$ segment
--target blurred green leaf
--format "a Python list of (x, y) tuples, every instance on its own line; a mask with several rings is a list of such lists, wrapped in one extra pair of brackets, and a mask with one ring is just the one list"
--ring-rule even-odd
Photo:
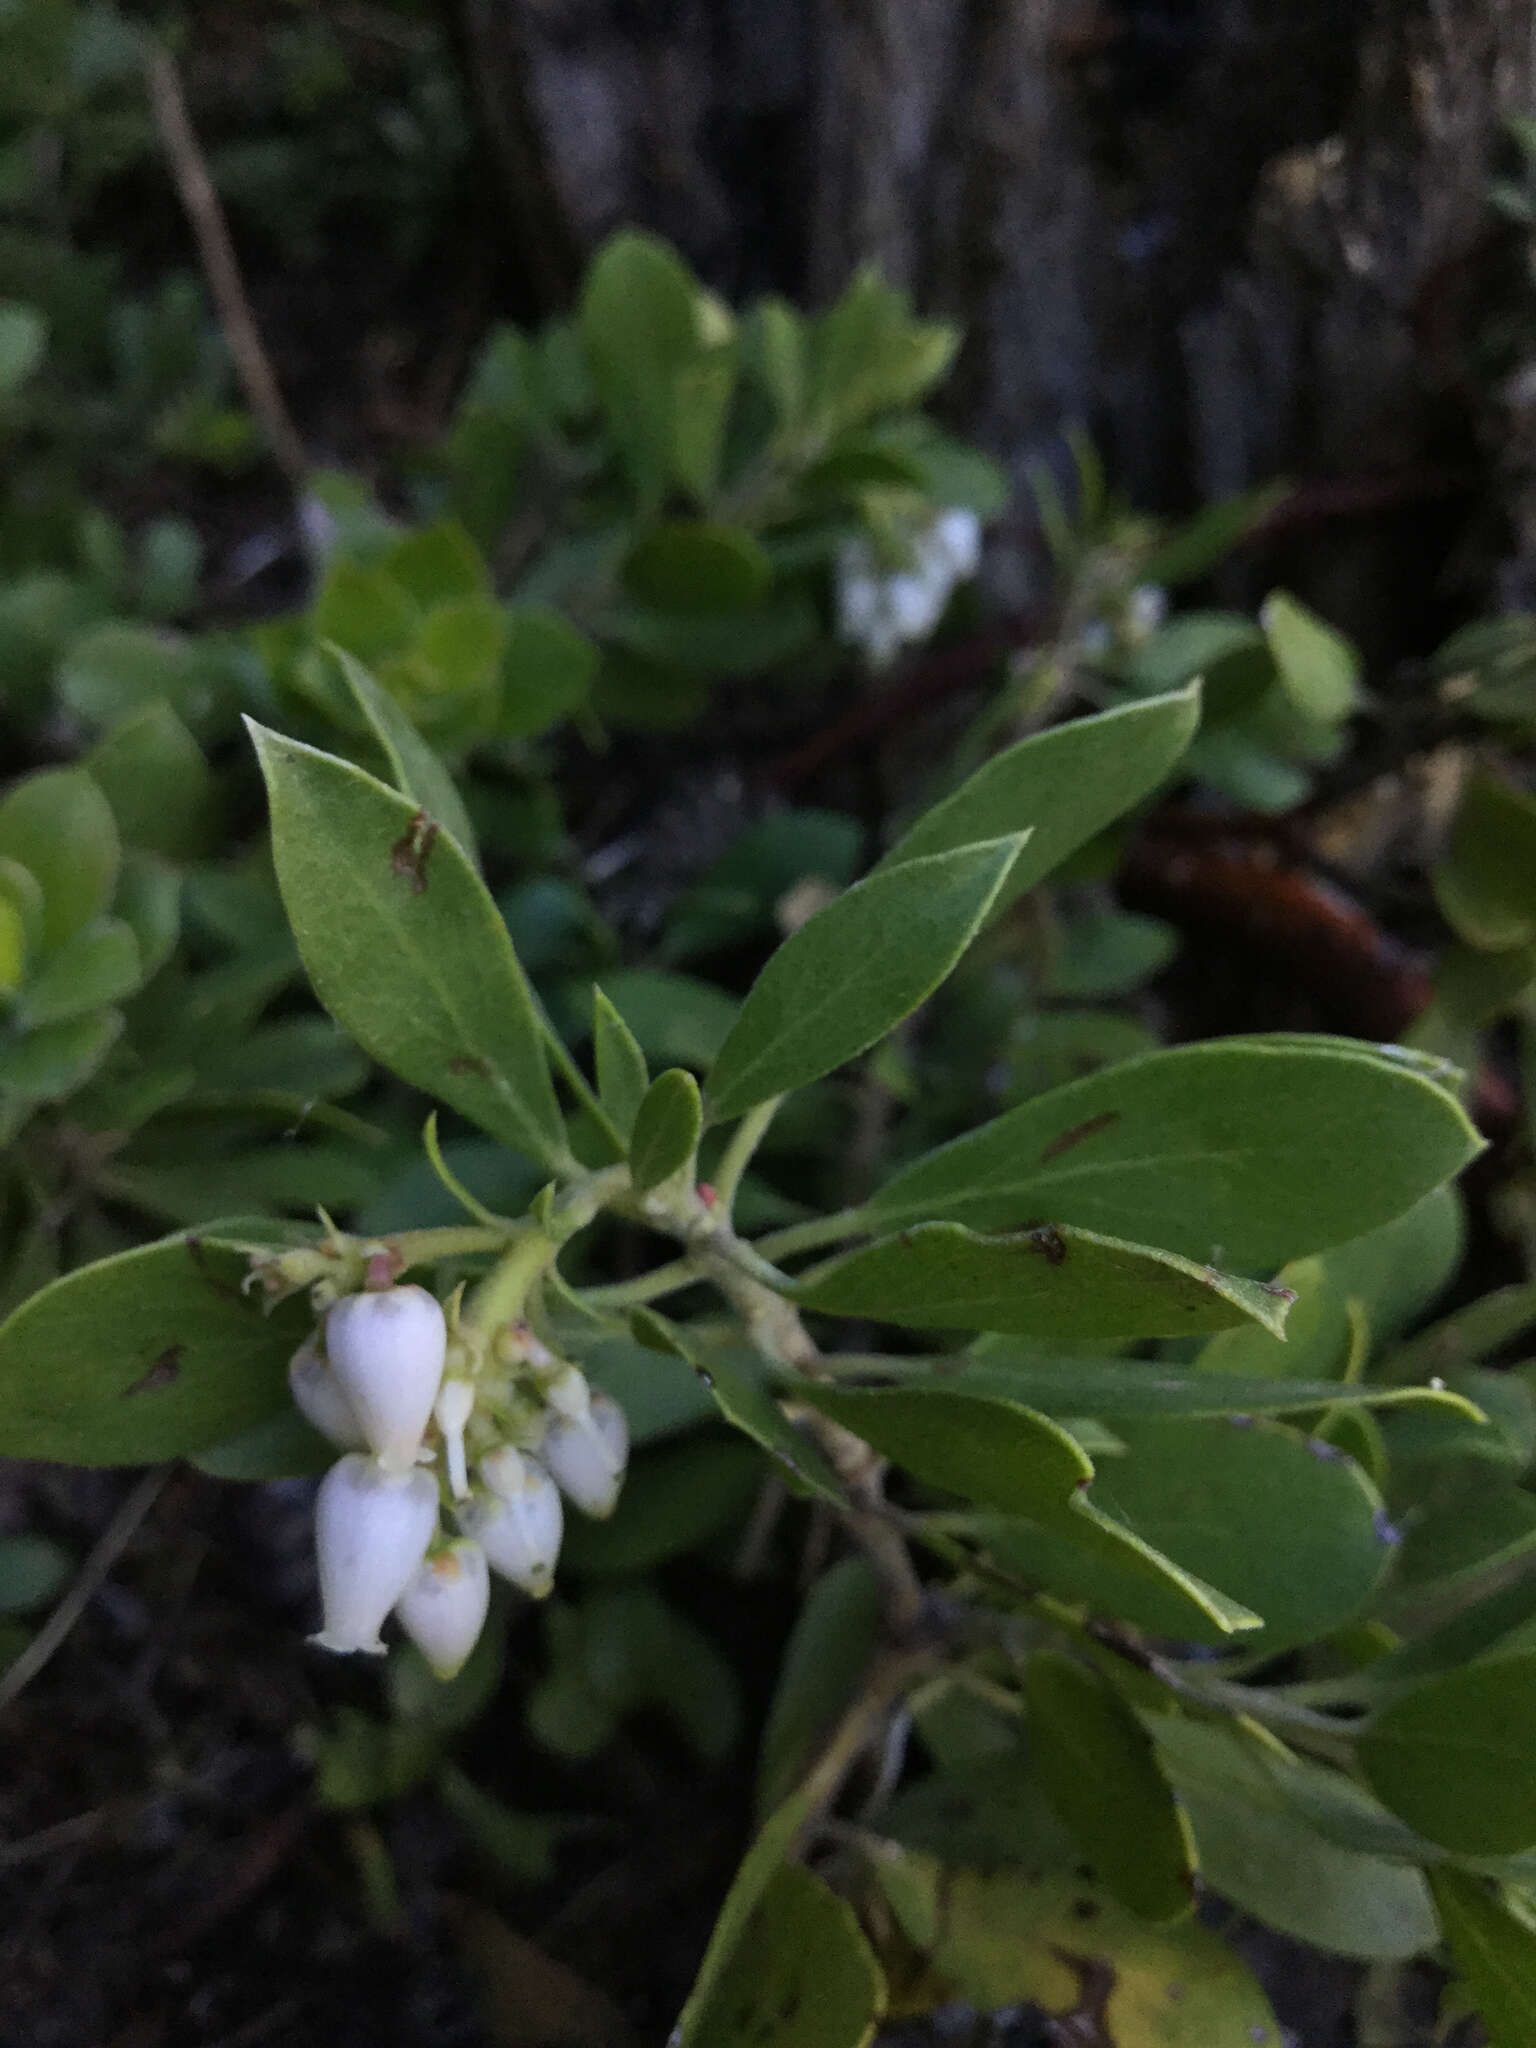
[(1504, 1855), (1536, 1846), (1536, 1780), (1528, 1766), (1536, 1723), (1536, 1651), (1485, 1658), (1463, 1669), (1432, 1676), (1378, 1712), (1359, 1739), (1358, 1757), (1367, 1780), (1384, 1803), (1420, 1833), (1447, 1848), (1468, 1855)]

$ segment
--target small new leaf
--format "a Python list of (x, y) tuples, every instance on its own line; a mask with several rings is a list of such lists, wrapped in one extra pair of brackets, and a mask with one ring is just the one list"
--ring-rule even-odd
[(697, 1081), (684, 1069), (672, 1068), (659, 1075), (649, 1088), (636, 1113), (630, 1147), (630, 1173), (636, 1192), (644, 1194), (691, 1167), (702, 1126), (702, 1106)]

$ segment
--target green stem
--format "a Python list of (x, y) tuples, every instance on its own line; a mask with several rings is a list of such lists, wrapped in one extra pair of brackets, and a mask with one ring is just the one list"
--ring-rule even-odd
[(759, 1104), (742, 1118), (725, 1149), (714, 1177), (718, 1211), (723, 1218), (730, 1219), (740, 1183), (783, 1098), (775, 1096)]
[(461, 1225), (391, 1233), (380, 1240), (399, 1251), (407, 1269), (445, 1259), (482, 1253), (504, 1251), (518, 1226)]
[(703, 1276), (691, 1257), (686, 1256), (668, 1262), (626, 1282), (608, 1284), (580, 1290), (580, 1299), (584, 1305), (598, 1311), (643, 1304), (699, 1283)]
[(559, 1247), (552, 1237), (535, 1227), (508, 1248), (474, 1294), (465, 1318), (487, 1332), (521, 1317), (531, 1288), (557, 1255)]
[(872, 1227), (867, 1208), (853, 1208), (816, 1218), (770, 1233), (754, 1241), (754, 1249), (763, 1257), (774, 1261), (802, 1250), (815, 1249), (830, 1242), (869, 1231)]
[(488, 1330), (521, 1317), (529, 1292), (554, 1261), (566, 1239), (585, 1227), (605, 1204), (621, 1195), (628, 1186), (628, 1168), (618, 1165), (587, 1174), (557, 1200), (544, 1223), (530, 1225), (509, 1245), (503, 1237), (504, 1254), (476, 1291), (467, 1314), (478, 1327)]

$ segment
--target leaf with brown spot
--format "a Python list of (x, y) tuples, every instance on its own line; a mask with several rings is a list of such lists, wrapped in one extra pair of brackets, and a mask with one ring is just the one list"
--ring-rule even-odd
[(308, 1302), (298, 1296), (269, 1312), (239, 1289), (248, 1262), (236, 1244), (209, 1236), (167, 1239), (77, 1270), (32, 1294), (0, 1326), (0, 1455), (52, 1459), (82, 1465), (146, 1464), (208, 1448), (288, 1408), (286, 1362), (313, 1325)]

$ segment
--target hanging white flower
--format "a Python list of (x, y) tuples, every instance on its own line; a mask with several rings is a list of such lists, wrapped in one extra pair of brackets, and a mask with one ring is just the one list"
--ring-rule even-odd
[(540, 1462), (504, 1445), (481, 1462), (479, 1470), (487, 1490), (457, 1512), (462, 1530), (484, 1549), (493, 1569), (537, 1599), (551, 1592), (563, 1531), (563, 1511), (559, 1492)]
[(388, 1469), (379, 1460), (355, 1453), (342, 1458), (323, 1479), (316, 1499), (316, 1547), (324, 1626), (314, 1640), (333, 1651), (383, 1653), (379, 1629), (425, 1557), (438, 1522), (438, 1491), (430, 1473), (414, 1468), (404, 1472)]
[(601, 1520), (611, 1515), (617, 1503), (628, 1457), (628, 1426), (622, 1407), (605, 1393), (593, 1392), (590, 1396), (590, 1414), (582, 1420), (553, 1415), (540, 1450), (540, 1458), (567, 1497), (584, 1513)]
[(288, 1368), (289, 1387), (296, 1406), (308, 1422), (331, 1443), (341, 1450), (361, 1449), (365, 1443), (364, 1433), (341, 1385), (324, 1358), (315, 1339), (311, 1338), (294, 1353)]
[(489, 1572), (486, 1554), (477, 1543), (460, 1537), (421, 1563), (394, 1607), (397, 1618), (439, 1679), (446, 1680), (456, 1675), (470, 1655), (483, 1629), (489, 1606)]
[(328, 1310), (325, 1335), (326, 1355), (374, 1453), (387, 1465), (401, 1470), (413, 1463), (442, 1381), (447, 1345), (446, 1322), (439, 1302), (416, 1284), (344, 1296)]

